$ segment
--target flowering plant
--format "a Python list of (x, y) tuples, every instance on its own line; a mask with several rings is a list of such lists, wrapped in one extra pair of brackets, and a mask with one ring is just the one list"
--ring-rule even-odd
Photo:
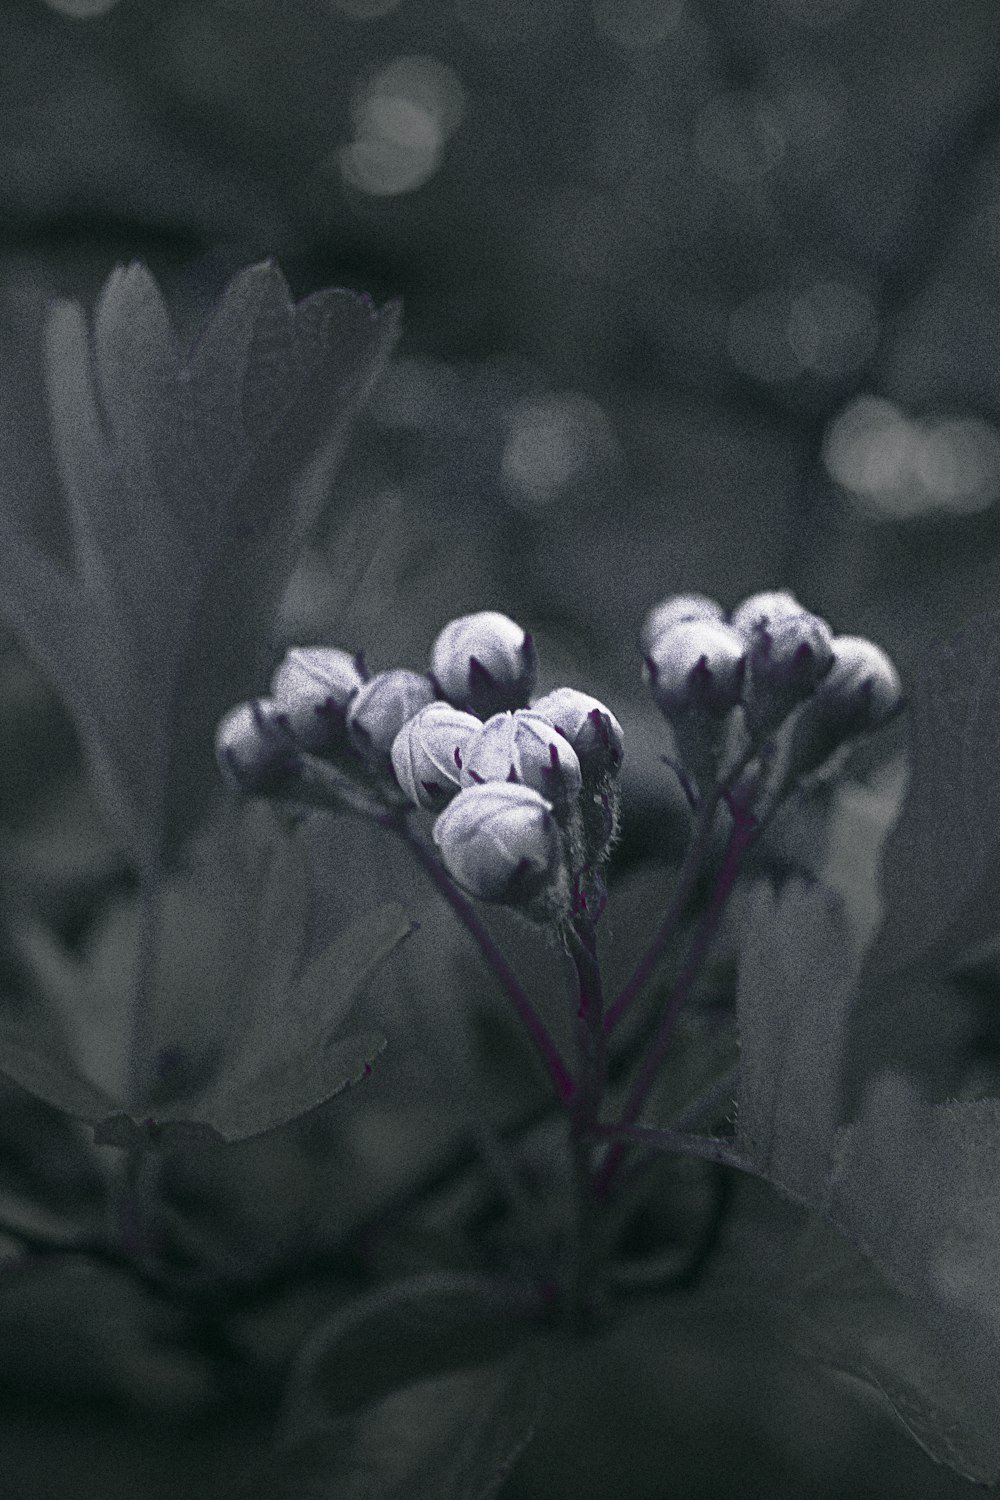
[[(729, 608), (703, 595), (673, 595), (647, 610), (635, 655), (662, 738), (647, 774), (674, 793), (685, 838), (641, 899), (615, 869), (636, 760), (628, 715), (583, 685), (548, 685), (535, 635), (495, 608), (445, 622), (423, 662), (375, 670), (346, 644), (292, 645), (277, 664), (263, 624), (337, 461), (345, 427), (392, 348), (394, 315), (340, 292), (293, 305), (273, 268), (256, 267), (231, 283), (191, 353), (180, 350), (156, 287), (140, 267), (112, 278), (90, 331), (76, 308), (55, 311), (54, 427), (73, 518), (71, 562), (55, 562), (11, 519), (0, 571), (9, 612), (72, 709), (96, 790), (137, 888), (123, 907), (135, 968), (117, 983), (108, 965), (72, 958), (8, 913), (36, 1009), (4, 1017), (0, 1069), (21, 1090), (91, 1127), (111, 1213), (86, 1231), (8, 1212), (10, 1236), (29, 1251), (66, 1253), (185, 1306), (202, 1296), (235, 1348), (247, 1286), (308, 1281), (275, 1373), (285, 1392), (273, 1453), (240, 1493), (474, 1497), (496, 1495), (533, 1437), (563, 1444), (590, 1370), (640, 1307), (666, 1339), (681, 1289), (701, 1288), (714, 1306), (756, 1306), (794, 1350), (858, 1376), (880, 1391), (932, 1455), (978, 1481), (1000, 1476), (994, 1408), (1000, 1339), (994, 1293), (1000, 1114), (992, 1098), (929, 1104), (898, 1069), (875, 1074), (857, 1102), (842, 1087), (850, 1015), (891, 975), (955, 932), (983, 936), (959, 870), (945, 889), (916, 886), (902, 870), (932, 868), (946, 825), (971, 825), (970, 804), (917, 737), (910, 791), (885, 856), (882, 926), (850, 884), (787, 856), (797, 808), (831, 803), (857, 763), (873, 767), (905, 705), (899, 673), (876, 643), (834, 631), (786, 590), (754, 594)], [(245, 1142), (275, 1152), (272, 1260), (252, 1267), (192, 1228), (170, 1175), (235, 1172)], [(296, 1162), (311, 1152), (324, 1185), (314, 1284), (287, 1252)], [(432, 1056), (437, 1093), (405, 1076), (370, 996), (364, 1025), (356, 1019), (366, 985), (397, 978), (414, 1053)], [(98, 1058), (71, 1014), (82, 978), (99, 990), (119, 1047)], [(967, 639), (949, 647), (913, 695), (918, 728), (972, 651)], [(734, 1180), (762, 1184), (792, 1219), (729, 1213)], [(421, 1106), (428, 1134), (459, 1158), (412, 1164)], [(483, 973), (506, 1010), (476, 1015)], [(973, 710), (963, 697), (936, 732), (945, 739)], [(118, 525), (125, 501), (143, 510), (135, 532)], [(414, 866), (437, 901), (419, 903)], [(444, 954), (461, 982), (443, 984)], [(280, 1154), (296, 1129), (300, 1156)]]

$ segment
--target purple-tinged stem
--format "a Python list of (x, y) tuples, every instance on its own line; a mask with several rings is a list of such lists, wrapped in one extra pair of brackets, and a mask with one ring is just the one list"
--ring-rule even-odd
[[(743, 809), (734, 809), (735, 822), (729, 839), (723, 864), (709, 905), (704, 914), (668, 1005), (663, 1014), (628, 1095), (621, 1121), (622, 1126), (632, 1126), (638, 1118), (664, 1061), (679, 1014), (689, 996), (713, 941), (725, 904), (734, 885), (744, 854), (757, 835), (758, 825), (752, 814)], [(608, 1192), (626, 1148), (624, 1141), (619, 1139), (611, 1148), (597, 1177), (597, 1190), (602, 1197)]]
[(573, 919), (564, 926), (565, 937), (575, 970), (577, 994), (576, 1036), (577, 1040), (577, 1087), (570, 1107), (569, 1142), (575, 1189), (575, 1228), (567, 1289), (567, 1310), (572, 1324), (580, 1333), (587, 1329), (594, 1279), (595, 1184), (593, 1170), (593, 1132), (597, 1126), (607, 1082), (607, 1052), (603, 1021), (603, 986), (596, 944), (595, 920), (581, 902)]
[(648, 982), (659, 965), (669, 944), (701, 870), (704, 857), (710, 842), (714, 815), (722, 794), (718, 786), (707, 796), (698, 813), (693, 832), (676, 884), (666, 911), (653, 937), (632, 973), (603, 1019), (605, 1034), (610, 1034)]
[(400, 816), (389, 813), (380, 818), (381, 824), (402, 837), (432, 881), (476, 943), (527, 1030), (563, 1104), (568, 1104), (574, 1096), (575, 1085), (554, 1041), (532, 1002), (471, 904), (451, 880), (441, 864), (412, 832)]
[(653, 975), (674, 935), (678, 923), (702, 868), (703, 861), (711, 840), (713, 820), (720, 799), (730, 800), (730, 790), (758, 749), (757, 743), (751, 742), (721, 780), (716, 783), (700, 805), (692, 833), (692, 837), (680, 869), (678, 880), (667, 909), (652, 939), (633, 972), (605, 1016), (604, 1027), (607, 1034), (611, 1032)]

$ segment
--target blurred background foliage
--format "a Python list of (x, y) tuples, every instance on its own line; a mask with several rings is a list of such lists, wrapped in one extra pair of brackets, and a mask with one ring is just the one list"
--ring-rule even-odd
[[(706, 591), (728, 606), (756, 588), (789, 587), (841, 632), (871, 636), (912, 683), (929, 648), (991, 604), (1000, 578), (1000, 27), (985, 0), (324, 0), (4, 0), (0, 23), (0, 479), (44, 543), (61, 546), (62, 505), (47, 427), (42, 328), (53, 295), (91, 301), (113, 265), (141, 255), (159, 278), (182, 330), (190, 332), (233, 270), (274, 255), (298, 295), (332, 284), (404, 300), (403, 341), (355, 432), (330, 505), (306, 548), (275, 623), (274, 648), (317, 640), (364, 648), (372, 668), (424, 665), (432, 638), (450, 615), (501, 608), (536, 633), (544, 690), (564, 681), (605, 697), (627, 729), (625, 824), (609, 926), (610, 964), (624, 969), (655, 909), (683, 822), (676, 786), (659, 762), (659, 722), (640, 685), (636, 639), (643, 612), (671, 591)], [(438, 940), (439, 966), (409, 949), (369, 997), (391, 1049), (367, 1089), (257, 1143), (167, 1161), (161, 1184), (178, 1275), (193, 1280), (192, 1304), (71, 1249), (111, 1170), (79, 1129), (9, 1088), (1, 1130), (4, 1194), (23, 1216), (0, 1288), (6, 1496), (207, 1496), (261, 1448), (289, 1354), (358, 1272), (337, 1250), (454, 1144), (455, 1086), (435, 1063), (434, 1028), (458, 990), (483, 1023), (465, 1038), (512, 1118), (538, 1095), (524, 1052), (501, 1027), (473, 957), (407, 872), (347, 825), (312, 837), (317, 871), (341, 914), (393, 893)], [(958, 1494), (965, 1486), (929, 1465), (866, 1401), (759, 1353), (754, 1329), (723, 1327), (701, 1303), (659, 1330), (655, 1318), (608, 1342), (589, 1377), (634, 1410), (631, 1448), (555, 1404), (549, 1422), (562, 1439), (531, 1449), (509, 1494), (611, 1493), (625, 1471), (635, 1495), (748, 1495)], [(28, 970), (58, 987), (75, 961), (91, 975), (78, 1011), (83, 1036), (128, 984), (134, 879), (96, 813), (65, 712), (12, 633), (0, 641), (0, 818), (4, 895), (3, 987), (17, 996)], [(862, 1021), (861, 1053), (905, 1057), (938, 1096), (997, 1087), (997, 958), (989, 948), (917, 980)], [(823, 808), (774, 843), (773, 857), (820, 865), (871, 915), (870, 861), (893, 794), (864, 762), (832, 839)], [(179, 950), (174, 983), (194, 1006), (201, 997)], [(572, 1478), (555, 1474), (565, 1450), (583, 1453)]]

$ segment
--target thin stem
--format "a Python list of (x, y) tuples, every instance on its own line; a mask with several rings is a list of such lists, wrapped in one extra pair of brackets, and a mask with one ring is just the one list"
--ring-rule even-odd
[(587, 912), (578, 912), (563, 929), (576, 974), (577, 1002), (576, 1031), (577, 1049), (577, 1088), (570, 1107), (569, 1146), (572, 1160), (575, 1204), (575, 1231), (567, 1291), (567, 1306), (571, 1324), (581, 1333), (588, 1326), (594, 1279), (596, 1208), (593, 1169), (593, 1132), (597, 1125), (607, 1083), (607, 1051), (603, 1020), (603, 986), (596, 946), (594, 921)]
[(697, 880), (710, 841), (714, 816), (721, 796), (721, 788), (715, 788), (702, 803), (694, 826), (692, 838), (680, 870), (678, 880), (665, 913), (653, 937), (630, 976), (605, 1016), (604, 1031), (610, 1034), (648, 982), (661, 961)]
[[(663, 1014), (628, 1095), (621, 1122), (623, 1126), (631, 1126), (638, 1118), (664, 1061), (678, 1016), (689, 996), (713, 941), (727, 900), (734, 885), (744, 854), (757, 835), (757, 824), (751, 813), (738, 809), (722, 866), (710, 903), (701, 920), (686, 961), (677, 980), (671, 999)], [(603, 1196), (608, 1192), (625, 1150), (624, 1142), (620, 1139), (610, 1150), (598, 1177), (598, 1192)]]
[(141, 870), (138, 900), (138, 936), (135, 980), (132, 994), (131, 1019), (126, 1087), (128, 1091), (127, 1105), (140, 1109), (144, 1105), (155, 1079), (153, 996), (158, 949), (161, 886), (162, 874), (159, 864), (155, 860)]
[(575, 1094), (574, 1082), (548, 1029), (499, 948), (487, 930), (470, 902), (453, 883), (440, 863), (413, 833), (401, 815), (386, 812), (378, 821), (402, 838), (473, 939), (504, 990), (531, 1038), (541, 1059), (549, 1074), (561, 1102), (568, 1104)]
[(607, 1012), (604, 1023), (605, 1033), (610, 1034), (648, 982), (659, 965), (672, 938), (700, 873), (711, 839), (714, 818), (719, 802), (759, 748), (755, 742), (751, 742), (721, 780), (716, 783), (700, 805), (688, 847), (667, 909), (653, 937), (628, 980)]
[(660, 1152), (669, 1152), (701, 1158), (719, 1164), (745, 1169), (746, 1163), (730, 1141), (667, 1129), (640, 1126), (633, 1124), (595, 1125), (589, 1133), (596, 1139), (611, 1142), (613, 1147), (626, 1142)]

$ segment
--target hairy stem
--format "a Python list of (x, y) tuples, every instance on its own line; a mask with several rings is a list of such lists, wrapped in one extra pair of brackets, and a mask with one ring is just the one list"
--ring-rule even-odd
[(525, 1027), (551, 1079), (561, 1103), (568, 1104), (574, 1096), (574, 1082), (548, 1029), (499, 948), (480, 919), (471, 903), (454, 884), (438, 860), (413, 833), (401, 816), (388, 812), (378, 821), (402, 838), (475, 942)]

